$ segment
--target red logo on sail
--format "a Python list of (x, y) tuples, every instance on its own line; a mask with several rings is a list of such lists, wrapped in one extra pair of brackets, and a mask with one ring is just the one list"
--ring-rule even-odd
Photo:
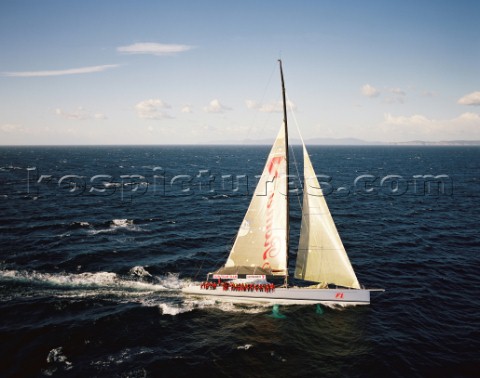
[[(275, 257), (279, 253), (280, 247), (278, 238), (273, 237), (272, 232), (273, 232), (272, 227), (274, 216), (274, 209), (272, 205), (274, 198), (275, 192), (273, 189), (268, 198), (267, 203), (266, 219), (265, 230), (266, 228), (265, 237), (265, 241), (264, 245), (265, 249), (263, 253), (263, 260), (266, 260), (261, 268), (269, 268), (271, 264), (267, 261), (269, 257)], [(279, 175), (278, 169), (279, 165), (283, 162), (283, 157), (273, 157), (268, 164), (268, 171), (271, 177), (272, 175), (274, 181)]]

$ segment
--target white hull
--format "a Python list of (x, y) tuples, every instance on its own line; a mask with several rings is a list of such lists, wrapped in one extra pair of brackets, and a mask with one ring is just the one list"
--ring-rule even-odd
[(370, 304), (370, 291), (361, 289), (324, 289), (302, 288), (276, 288), (271, 292), (265, 292), (255, 291), (251, 292), (245, 291), (237, 291), (225, 290), (220, 286), (215, 289), (206, 289), (202, 288), (198, 285), (192, 285), (182, 289), (183, 294), (202, 297), (211, 297), (217, 300), (228, 301), (239, 303), (264, 303), (290, 305), (315, 304), (366, 305)]

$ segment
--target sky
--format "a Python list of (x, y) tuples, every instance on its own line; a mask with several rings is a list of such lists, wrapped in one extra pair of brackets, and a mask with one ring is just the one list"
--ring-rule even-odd
[(282, 58), (288, 99), (290, 125), (297, 124), (304, 138), (357, 138), (368, 141), (389, 142), (463, 140), (480, 140), (480, 2), (462, 0), (412, 1), (242, 0), (167, 1), (123, 0), (101, 1), (1, 0), (0, 8), (0, 145), (46, 145), (201, 144), (273, 139), (282, 122), (280, 77), (277, 59)]

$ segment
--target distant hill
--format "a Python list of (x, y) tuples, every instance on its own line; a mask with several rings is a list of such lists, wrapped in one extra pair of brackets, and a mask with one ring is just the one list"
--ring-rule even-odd
[[(465, 140), (441, 141), (424, 141), (418, 140), (403, 142), (389, 142), (367, 141), (356, 138), (313, 138), (304, 140), (307, 145), (320, 145), (343, 146), (341, 145), (350, 146), (382, 146), (380, 145), (389, 146), (480, 146), (480, 140), (471, 141)], [(264, 139), (259, 140), (245, 139), (241, 141), (216, 141), (207, 144), (220, 145), (270, 145), (274, 142), (274, 138)], [(290, 143), (294, 145), (300, 145), (301, 141), (298, 139), (291, 139)]]
[[(305, 142), (308, 145), (380, 145), (386, 143), (376, 142), (370, 142), (355, 138), (313, 138), (311, 139), (306, 139)], [(271, 145), (274, 141), (274, 137), (269, 139), (263, 139), (257, 140), (249, 139), (245, 139), (239, 142), (229, 141), (216, 141), (208, 144), (223, 145), (239, 145), (237, 144), (246, 145)], [(290, 139), (290, 144), (296, 145), (300, 145), (301, 141), (298, 139)]]
[(362, 140), (357, 138), (312, 138), (314, 139), (309, 139), (305, 141), (306, 144), (311, 145), (380, 145), (384, 143), (379, 142), (375, 142)]
[(389, 145), (408, 146), (480, 146), (480, 140), (473, 141), (461, 140), (454, 140), (452, 141), (418, 141), (398, 142), (394, 142), (388, 143)]

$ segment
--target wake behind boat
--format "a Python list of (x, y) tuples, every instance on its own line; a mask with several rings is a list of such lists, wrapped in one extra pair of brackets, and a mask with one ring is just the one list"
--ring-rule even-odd
[(283, 123), (267, 159), (264, 169), (225, 265), (215, 272), (208, 274), (206, 282), (189, 286), (183, 289), (184, 294), (199, 296), (210, 296), (218, 299), (244, 303), (259, 302), (275, 304), (343, 304), (362, 305), (370, 303), (370, 290), (361, 288), (327, 205), (302, 138), (303, 149), (304, 173), (302, 222), (294, 276), (296, 280), (315, 285), (300, 287), (291, 287), (288, 282), (289, 208), (289, 188), (288, 184), (289, 170), (288, 135), (286, 100), (282, 63), (279, 59), (283, 104)]

